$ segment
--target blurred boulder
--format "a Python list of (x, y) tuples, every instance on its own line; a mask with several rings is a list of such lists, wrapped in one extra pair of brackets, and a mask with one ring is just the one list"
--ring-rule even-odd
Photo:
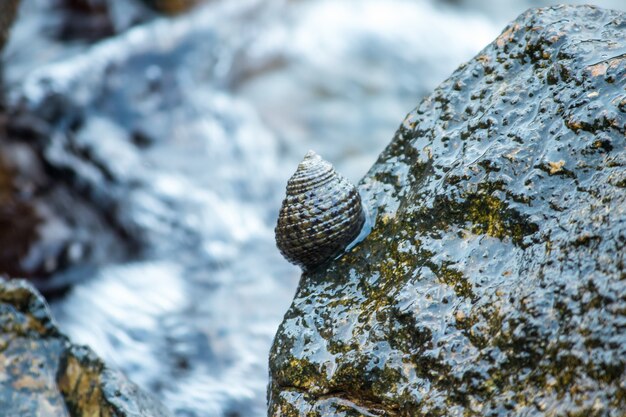
[(0, 3), (0, 51), (2, 50), (9, 36), (10, 30), (18, 10), (20, 2), (20, 0), (6, 0), (1, 2)]
[(202, 0), (143, 0), (147, 5), (153, 9), (161, 13), (169, 15), (174, 15), (182, 13), (201, 3)]
[(60, 17), (50, 29), (54, 37), (63, 40), (74, 40), (78, 39), (94, 41), (111, 36), (115, 33), (115, 29), (111, 14), (110, 3), (108, 0), (53, 0), (52, 7)]
[(0, 279), (0, 374), (0, 403), (2, 407), (2, 415), (27, 417), (42, 416), (90, 416), (165, 417), (171, 415), (158, 401), (140, 390), (120, 373), (106, 366), (87, 348), (74, 345), (59, 331), (50, 317), (47, 305), (41, 296), (24, 281), (5, 281)]
[(89, 0), (53, 0), (43, 5), (49, 17), (44, 23), (44, 31), (48, 36), (61, 41), (78, 41), (88, 43), (94, 43), (103, 39), (119, 34), (136, 25), (150, 20), (158, 15), (139, 1)]
[(342, 416), (622, 416), (626, 406), (626, 145), (626, 14), (587, 6), (560, 6), (527, 11), (507, 27), (498, 38), (469, 62), (462, 65), (404, 120), (392, 141), (359, 185), (373, 221), (369, 236), (341, 258), (303, 275), (296, 296), (278, 331), (270, 356), (269, 416)]
[(113, 223), (105, 209), (90, 201), (80, 192), (67, 183), (64, 172), (50, 170), (37, 141), (52, 134), (52, 130), (44, 121), (34, 118), (29, 114), (8, 113), (3, 110), (0, 125), (0, 231), (0, 274), (9, 277), (28, 278), (42, 291), (49, 293), (64, 289), (76, 280), (88, 277), (90, 268), (108, 261), (127, 259), (137, 253), (138, 247), (131, 237)]

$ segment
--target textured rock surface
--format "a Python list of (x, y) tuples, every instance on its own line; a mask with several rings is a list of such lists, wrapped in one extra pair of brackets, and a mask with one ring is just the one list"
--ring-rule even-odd
[(494, 42), (456, 72), (408, 115), (385, 151), (361, 183), (360, 190), (376, 221), (370, 235), (349, 253), (321, 269), (303, 275), (294, 300), (276, 336), (270, 359), (269, 416), (339, 416), (623, 416), (626, 409), (626, 268), (625, 263), (626, 225), (626, 14), (589, 7), (564, 6), (529, 11), (510, 24)]
[(45, 300), (23, 281), (0, 281), (0, 401), (3, 416), (55, 416), (86, 415), (93, 416), (164, 417), (170, 415), (160, 403), (139, 390), (120, 373), (107, 367), (87, 348), (72, 345), (64, 335), (60, 333), (51, 320)]

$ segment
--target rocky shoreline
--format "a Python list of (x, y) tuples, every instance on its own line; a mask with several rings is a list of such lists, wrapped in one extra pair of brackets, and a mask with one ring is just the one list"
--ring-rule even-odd
[(30, 284), (21, 280), (6, 281), (0, 279), (0, 362), (3, 387), (0, 391), (0, 402), (3, 406), (3, 416), (90, 416), (165, 417), (171, 415), (159, 401), (142, 391), (120, 372), (104, 364), (89, 348), (73, 344), (59, 331), (51, 317), (46, 301)]
[[(626, 405), (625, 266), (626, 224), (626, 42), (624, 13), (585, 6), (561, 6), (528, 11), (509, 25), (495, 41), (457, 71), (407, 116), (394, 138), (358, 187), (374, 224), (370, 235), (338, 260), (303, 275), (294, 301), (277, 333), (270, 357), (269, 416), (343, 416), (621, 416)], [(199, 391), (199, 405), (210, 395), (217, 396), (215, 413), (253, 401), (254, 383), (232, 398), (218, 389), (220, 374), (201, 369), (212, 356), (245, 362), (234, 374), (261, 369), (250, 353), (262, 345), (267, 317), (255, 311), (257, 293), (280, 291), (281, 280), (251, 283), (250, 269), (236, 268), (240, 292), (219, 284), (234, 277), (218, 275), (225, 260), (237, 266), (240, 253), (265, 244), (263, 226), (251, 222), (259, 236), (243, 233), (237, 220), (221, 223), (219, 193), (242, 188), (252, 210), (269, 192), (274, 180), (258, 180), (262, 187), (246, 187), (243, 179), (225, 170), (223, 187), (177, 203), (182, 185), (166, 175), (154, 189), (156, 169), (136, 169), (139, 155), (161, 139), (157, 115), (147, 112), (155, 101), (166, 115), (170, 99), (185, 101), (194, 97), (176, 80), (147, 77), (132, 90), (119, 92), (114, 86), (134, 79), (175, 55), (161, 37), (148, 37), (140, 30), (91, 49), (87, 60), (82, 55), (50, 66), (30, 78), (21, 97), (3, 111), (0, 145), (0, 224), (18, 225), (1, 237), (0, 270), (11, 277), (34, 278), (33, 282), (0, 280), (0, 404), (8, 404), (7, 415), (170, 416), (169, 410), (88, 349), (72, 342), (58, 329), (39, 290), (60, 291), (93, 274), (99, 265), (141, 259), (142, 249), (158, 258), (173, 253), (172, 247), (190, 246), (184, 256), (216, 256), (183, 269), (165, 263), (137, 270), (140, 275), (161, 273), (179, 286), (171, 306), (149, 318), (158, 321), (175, 316), (155, 339), (169, 361), (160, 382), (178, 374), (187, 385), (173, 380), (170, 398), (199, 380), (213, 390)], [(206, 94), (180, 119), (193, 126), (199, 108), (205, 121), (214, 110), (214, 126), (226, 126), (217, 141), (205, 143), (209, 157), (226, 148), (244, 162), (259, 161), (250, 171), (261, 171), (275, 162), (269, 139), (251, 150), (238, 120), (250, 115), (239, 107), (231, 113), (223, 109), (224, 97)], [(259, 320), (261, 330), (245, 328), (249, 349), (231, 353), (242, 341), (227, 334), (229, 319), (208, 308), (198, 311), (176, 274), (195, 281), (194, 293), (215, 295), (208, 303), (246, 298), (252, 307), (231, 321)], [(188, 48), (195, 35), (213, 32), (181, 22), (156, 22), (152, 30), (179, 28), (177, 42)], [(191, 203), (220, 226), (208, 240), (198, 229), (207, 219), (183, 208)], [(140, 98), (149, 104), (140, 113), (118, 111), (118, 104)], [(260, 256), (269, 266), (279, 256), (266, 247)], [(136, 125), (133, 131), (119, 131), (129, 114)], [(108, 277), (134, 277), (123, 266)], [(74, 70), (66, 80), (53, 78), (64, 69)], [(240, 232), (240, 247), (227, 240), (235, 232)], [(179, 12), (161, 2), (150, 2), (153, 7)], [(270, 154), (267, 165), (255, 152), (264, 150)], [(197, 271), (208, 271), (219, 278), (212, 282)], [(210, 97), (217, 102), (209, 109), (199, 106)], [(110, 148), (99, 139), (98, 132), (106, 132)], [(242, 126), (261, 132), (254, 116), (254, 123)], [(8, 23), (1, 20), (3, 43)], [(168, 331), (176, 332), (180, 340), (170, 340)], [(164, 300), (157, 291), (155, 305)], [(48, 88), (59, 81), (59, 91)]]

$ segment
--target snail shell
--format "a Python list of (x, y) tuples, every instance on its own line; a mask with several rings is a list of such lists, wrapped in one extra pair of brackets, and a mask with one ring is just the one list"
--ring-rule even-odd
[(275, 231), (277, 246), (284, 257), (293, 264), (299, 265), (306, 270), (322, 264), (340, 254), (358, 235), (365, 221), (365, 216), (358, 191), (349, 181), (335, 171), (332, 165), (312, 151), (308, 151), (293, 176), (289, 179), (286, 190), (286, 197), (283, 201)]

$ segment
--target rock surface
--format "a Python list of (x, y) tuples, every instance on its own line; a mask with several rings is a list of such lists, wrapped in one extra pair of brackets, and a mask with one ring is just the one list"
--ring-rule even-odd
[(120, 373), (107, 367), (87, 348), (71, 344), (51, 320), (46, 303), (36, 291), (23, 281), (5, 281), (0, 279), (0, 401), (3, 416), (94, 416), (163, 417), (170, 416), (169, 412), (156, 400), (141, 391)]
[(170, 15), (174, 15), (179, 14), (186, 11), (200, 3), (201, 3), (201, 0), (144, 0), (145, 3), (156, 10), (162, 13)]
[(626, 405), (626, 268), (625, 264), (626, 224), (626, 14), (585, 6), (562, 6), (528, 11), (510, 24), (494, 42), (450, 77), (406, 117), (392, 141), (360, 184), (360, 190), (375, 222), (368, 237), (340, 259), (302, 276), (294, 301), (278, 331), (270, 356), (269, 416), (623, 416)]
[[(26, 278), (32, 281), (40, 291), (51, 292), (63, 289), (83, 276), (88, 276), (96, 266), (110, 260), (127, 258), (138, 251), (138, 246), (127, 233), (114, 225), (110, 217), (95, 204), (62, 181), (64, 174), (54, 174), (46, 169), (47, 163), (42, 153), (32, 145), (35, 140), (33, 125), (42, 128), (41, 120), (31, 124), (31, 132), (27, 132), (18, 126), (19, 118), (0, 110), (0, 231), (0, 274), (9, 277)], [(13, 126), (5, 127), (7, 119), (12, 119)], [(35, 121), (31, 116), (24, 123)]]
[(8, 0), (0, 3), (0, 51), (2, 50), (6, 42), (10, 32), (11, 27), (17, 13), (20, 4), (20, 0)]

